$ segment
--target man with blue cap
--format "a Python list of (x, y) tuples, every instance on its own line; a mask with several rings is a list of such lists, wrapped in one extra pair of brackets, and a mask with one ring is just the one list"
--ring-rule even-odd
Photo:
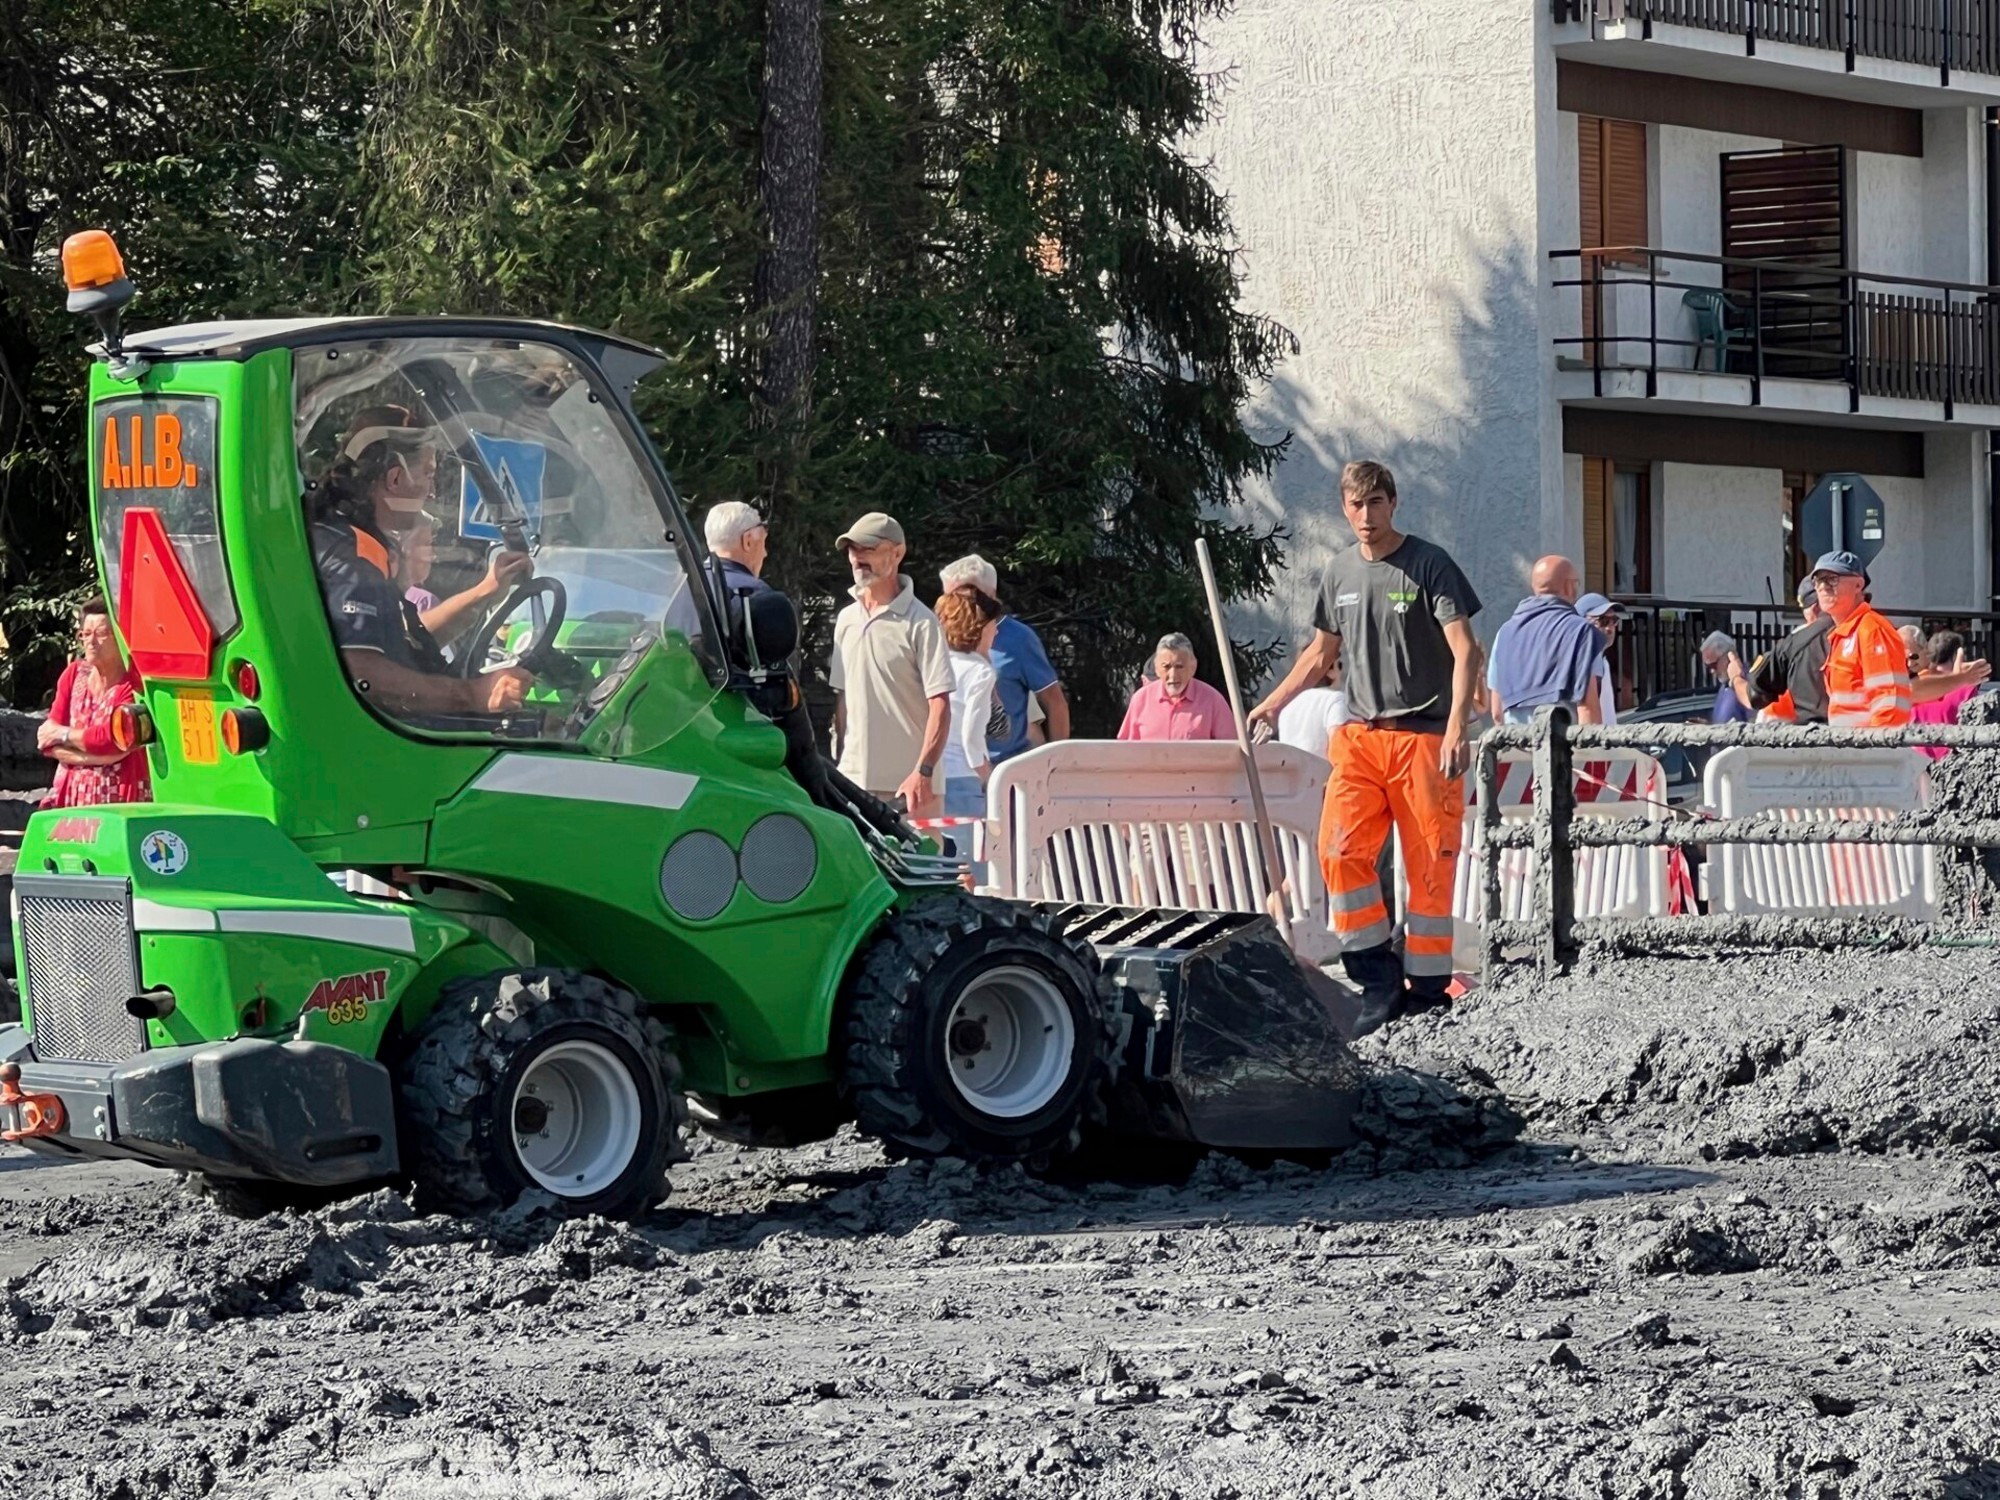
[(1617, 722), (1616, 692), (1610, 657), (1610, 652), (1625, 614), (1624, 606), (1597, 592), (1586, 592), (1575, 601), (1575, 610), (1596, 628), (1605, 640), (1604, 654), (1598, 658), (1595, 673), (1598, 686), (1597, 701), (1601, 724), (1614, 727)]
[(1831, 551), (1818, 559), (1811, 574), (1820, 608), (1834, 621), (1828, 633), (1828, 655), (1824, 673), (1829, 723), (1836, 727), (1899, 727), (1913, 722), (1911, 687), (1903, 642), (1897, 628), (1867, 601), (1868, 576), (1861, 560), (1849, 551)]

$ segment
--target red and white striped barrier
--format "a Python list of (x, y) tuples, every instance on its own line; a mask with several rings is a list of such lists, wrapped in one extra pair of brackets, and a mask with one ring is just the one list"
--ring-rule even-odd
[[(1575, 852), (1575, 914), (1578, 918), (1664, 916), (1669, 911), (1669, 852), (1661, 848), (1584, 848)], [(1656, 759), (1640, 750), (1614, 749), (1595, 752), (1573, 763), (1578, 816), (1661, 821), (1670, 815), (1665, 772)], [(1484, 891), (1483, 863), (1477, 840), (1476, 788), (1471, 777), (1466, 778), (1466, 810), (1452, 906), (1457, 919), (1478, 925), (1483, 919)], [(1501, 851), (1502, 920), (1532, 918), (1537, 857), (1531, 848)], [(1500, 758), (1498, 789), (1502, 823), (1528, 822), (1533, 808), (1533, 774), (1531, 752), (1506, 752)]]
[(973, 830), (971, 837), (971, 858), (977, 863), (985, 860), (986, 822), (984, 818), (968, 816), (949, 816), (923, 819), (905, 819), (911, 826), (921, 832), (948, 831), (969, 827)]

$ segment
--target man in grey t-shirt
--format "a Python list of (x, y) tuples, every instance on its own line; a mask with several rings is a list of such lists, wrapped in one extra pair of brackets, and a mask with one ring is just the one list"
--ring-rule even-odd
[[(1334, 733), (1318, 847), (1345, 969), (1365, 994), (1364, 1025), (1446, 1002), (1452, 971), (1452, 893), (1462, 824), (1467, 722), (1475, 707), (1482, 654), (1469, 624), (1482, 603), (1457, 564), (1440, 547), (1396, 529), (1394, 476), (1379, 462), (1348, 463), (1341, 480), (1343, 509), (1358, 543), (1328, 562), (1314, 614), (1315, 634), (1285, 678), (1248, 717), (1270, 730), (1287, 702), (1342, 663), (1351, 718)], [(1392, 824), (1400, 833), (1410, 890), (1403, 953), (1399, 960), (1376, 865)]]

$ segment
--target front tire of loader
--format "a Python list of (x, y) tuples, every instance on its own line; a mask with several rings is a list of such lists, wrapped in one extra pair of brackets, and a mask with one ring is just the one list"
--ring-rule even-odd
[(569, 1212), (625, 1219), (641, 1216), (668, 1195), (667, 1165), (682, 1158), (681, 1133), (687, 1117), (669, 1030), (645, 1012), (635, 994), (594, 977), (561, 970), (535, 969), (482, 976), (450, 984), (413, 1035), (399, 1072), (402, 1156), (424, 1210), (471, 1214), (507, 1207), (528, 1190), (549, 1193)]
[(888, 918), (850, 979), (844, 999), (842, 1085), (862, 1129), (909, 1154), (1044, 1166), (1076, 1149), (1085, 1125), (1101, 1117), (1103, 1092), (1113, 1064), (1115, 1033), (1098, 987), (1096, 957), (1088, 944), (1065, 937), (1051, 917), (1030, 908), (953, 893), (915, 904)]

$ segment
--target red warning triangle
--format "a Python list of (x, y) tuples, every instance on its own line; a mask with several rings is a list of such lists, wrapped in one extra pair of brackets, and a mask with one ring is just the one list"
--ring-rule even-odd
[(119, 615), (132, 663), (142, 677), (196, 679), (208, 677), (214, 632), (200, 599), (164, 528), (159, 512), (151, 507), (134, 507), (126, 512), (122, 546)]

